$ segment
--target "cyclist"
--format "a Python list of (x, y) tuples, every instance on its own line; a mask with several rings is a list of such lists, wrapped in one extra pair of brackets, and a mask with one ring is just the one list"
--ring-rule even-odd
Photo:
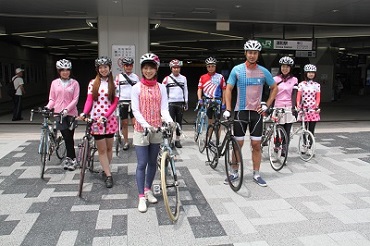
[[(157, 132), (162, 123), (162, 119), (167, 122), (173, 122), (168, 110), (168, 103), (167, 94), (165, 86), (157, 82), (157, 76), (160, 63), (159, 57), (152, 53), (145, 53), (140, 59), (142, 78), (139, 83), (133, 86), (131, 96), (132, 108), (136, 121), (134, 127), (133, 143), (135, 147), (137, 159), (136, 179), (139, 195), (139, 199), (138, 210), (143, 213), (147, 211), (147, 207), (146, 200), (150, 203), (155, 203), (158, 201), (151, 190), (157, 167), (157, 157), (162, 139), (161, 133)], [(149, 130), (151, 133), (147, 135), (144, 134), (145, 129)]]
[[(248, 125), (250, 134), (252, 152), (253, 172), (253, 180), (259, 185), (264, 187), (268, 185), (266, 183), (261, 177), (259, 173), (261, 158), (261, 140), (263, 124), (263, 118), (261, 114), (263, 114), (273, 102), (278, 90), (276, 83), (275, 83), (271, 74), (267, 69), (257, 64), (258, 59), (262, 48), (261, 44), (255, 40), (248, 40), (244, 45), (245, 54), (246, 58), (246, 62), (235, 66), (232, 70), (228, 79), (225, 94), (226, 110), (223, 114), (224, 118), (229, 118), (231, 114), (231, 107), (232, 91), (235, 85), (238, 90), (237, 100), (235, 108), (235, 119), (242, 120), (246, 122), (234, 123), (234, 134), (241, 148), (244, 143), (244, 138)], [(265, 83), (270, 87), (270, 94), (266, 104), (261, 104), (262, 91)], [(236, 179), (239, 178), (239, 174), (235, 172), (230, 174), (232, 179)]]
[[(167, 91), (169, 106), (169, 111), (172, 118), (176, 123), (177, 121), (182, 128), (183, 111), (188, 109), (188, 95), (187, 78), (180, 74), (181, 66), (182, 66), (182, 62), (174, 58), (169, 64), (170, 68), (172, 72), (169, 76), (166, 76), (162, 82), (166, 87)], [(175, 148), (182, 148), (180, 140), (180, 136), (181, 134), (179, 129), (177, 129), (176, 132)]]
[[(274, 80), (277, 84), (278, 88), (278, 92), (275, 98), (274, 105), (275, 108), (284, 108), (285, 112), (279, 122), (284, 128), (287, 134), (288, 139), (285, 144), (286, 145), (282, 150), (288, 150), (290, 139), (290, 133), (293, 122), (296, 122), (297, 113), (295, 109), (297, 93), (298, 85), (298, 79), (292, 75), (292, 69), (294, 65), (294, 60), (288, 56), (284, 56), (279, 60), (280, 68), (280, 74), (274, 77)], [(283, 151), (282, 156), (286, 155)]]
[(83, 118), (88, 114), (97, 121), (93, 123), (91, 133), (94, 137), (98, 150), (99, 160), (104, 172), (105, 178), (105, 184), (107, 188), (113, 188), (113, 180), (110, 168), (110, 164), (112, 160), (113, 137), (118, 127), (117, 120), (114, 113), (118, 103), (118, 85), (114, 83), (112, 72), (111, 73), (112, 62), (110, 58), (105, 56), (101, 56), (95, 60), (95, 66), (97, 73), (95, 79), (91, 80), (88, 86), (88, 93), (83, 112), (80, 116)]
[(139, 78), (136, 74), (132, 72), (133, 68), (134, 60), (129, 57), (125, 57), (121, 59), (122, 67), (124, 71), (116, 76), (115, 81), (116, 84), (119, 84), (119, 102), (123, 104), (119, 108), (119, 113), (121, 121), (122, 132), (124, 141), (123, 150), (128, 150), (130, 146), (128, 138), (128, 117), (130, 116), (132, 126), (135, 124), (135, 119), (130, 106), (131, 100), (131, 92), (132, 86), (139, 82)]
[(58, 116), (56, 122), (56, 129), (60, 131), (65, 141), (67, 156), (63, 164), (63, 169), (72, 171), (75, 170), (77, 166), (76, 155), (74, 147), (74, 134), (77, 123), (74, 119), (78, 114), (77, 105), (79, 98), (80, 88), (79, 84), (75, 79), (71, 78), (71, 73), (72, 65), (71, 61), (64, 59), (56, 61), (56, 68), (58, 72), (59, 78), (53, 80), (50, 88), (48, 104), (44, 108), (50, 109), (54, 109), (54, 112), (62, 113), (62, 120), (61, 124)]
[[(220, 74), (216, 72), (216, 67), (217, 61), (214, 57), (210, 57), (205, 60), (206, 67), (208, 72), (200, 77), (197, 93), (199, 105), (203, 104), (202, 96), (204, 95), (207, 99), (219, 99), (222, 104), (222, 109), (225, 109), (225, 105), (223, 95), (226, 88), (225, 78)], [(208, 107), (207, 114), (210, 124), (213, 122), (212, 117), (214, 114), (215, 109), (219, 112), (221, 111), (214, 107)], [(220, 118), (220, 113), (219, 114), (215, 116)]]
[(315, 65), (311, 64), (304, 65), (304, 74), (305, 80), (298, 84), (297, 103), (297, 107), (307, 110), (305, 113), (305, 120), (309, 130), (313, 135), (315, 130), (316, 122), (320, 120), (319, 108), (320, 104), (320, 94), (321, 96), (320, 88), (320, 84), (314, 81), (316, 75), (317, 69)]

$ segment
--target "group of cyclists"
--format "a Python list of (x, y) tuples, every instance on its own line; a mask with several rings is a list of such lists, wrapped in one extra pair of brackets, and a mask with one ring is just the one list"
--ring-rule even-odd
[[(188, 110), (188, 86), (186, 77), (180, 73), (182, 62), (176, 59), (172, 60), (169, 64), (171, 74), (165, 77), (161, 83), (158, 82), (159, 57), (152, 53), (146, 53), (140, 57), (141, 77), (132, 72), (134, 63), (132, 58), (125, 57), (119, 60), (124, 71), (113, 78), (112, 69), (112, 60), (108, 57), (102, 56), (95, 60), (96, 77), (89, 82), (86, 101), (82, 113), (78, 113), (77, 107), (80, 91), (79, 83), (71, 77), (72, 64), (69, 60), (63, 59), (56, 62), (56, 68), (60, 77), (52, 82), (49, 95), (49, 101), (45, 108), (52, 109), (56, 112), (63, 112), (61, 121), (57, 120), (56, 127), (64, 137), (67, 150), (67, 156), (63, 164), (64, 169), (73, 171), (78, 167), (74, 145), (74, 133), (76, 125), (74, 119), (84, 120), (88, 117), (96, 119), (91, 128), (91, 133), (95, 140), (98, 151), (99, 161), (103, 170), (105, 186), (110, 189), (114, 184), (110, 166), (112, 161), (114, 136), (120, 124), (124, 141), (123, 150), (129, 149), (130, 145), (128, 137), (129, 127), (128, 117), (133, 125), (133, 143), (137, 158), (136, 181), (139, 195), (138, 210), (142, 212), (147, 212), (147, 202), (156, 204), (157, 200), (151, 189), (157, 168), (156, 161), (162, 139), (157, 130), (164, 121), (173, 126), (182, 124), (184, 111)], [(203, 98), (218, 98), (221, 102), (218, 117), (230, 118), (232, 109), (232, 90), (237, 87), (237, 100), (234, 109), (234, 118), (242, 121), (234, 125), (234, 134), (242, 148), (248, 126), (251, 142), (253, 169), (253, 179), (259, 186), (268, 186), (259, 173), (261, 161), (261, 143), (263, 115), (270, 107), (274, 107), (290, 109), (280, 121), (288, 133), (292, 124), (296, 119), (295, 111), (297, 107), (318, 108), (320, 103), (320, 85), (314, 81), (316, 73), (316, 67), (311, 64), (305, 65), (304, 70), (305, 80), (299, 83), (297, 79), (292, 75), (293, 59), (289, 57), (280, 58), (280, 75), (273, 77), (266, 68), (257, 64), (262, 47), (257, 40), (248, 40), (244, 45), (246, 62), (235, 66), (226, 82), (222, 75), (216, 72), (217, 59), (210, 57), (205, 60), (207, 73), (200, 77), (197, 93), (199, 103), (203, 104)], [(320, 119), (319, 113), (311, 112), (306, 119), (310, 124), (309, 129), (313, 134), (316, 122)], [(263, 87), (266, 83), (270, 89), (270, 95), (265, 104), (261, 103)], [(180, 139), (180, 131), (176, 130), (174, 144), (175, 148), (183, 148)], [(232, 179), (238, 179), (238, 174), (231, 171)], [(210, 121), (214, 114), (210, 110), (207, 114)], [(120, 119), (115, 115), (118, 106)], [(144, 134), (146, 130), (152, 133)]]

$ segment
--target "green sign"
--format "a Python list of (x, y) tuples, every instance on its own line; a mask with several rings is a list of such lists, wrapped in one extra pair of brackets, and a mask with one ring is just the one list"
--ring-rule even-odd
[(273, 49), (274, 47), (274, 40), (272, 39), (257, 39), (261, 44), (263, 49)]

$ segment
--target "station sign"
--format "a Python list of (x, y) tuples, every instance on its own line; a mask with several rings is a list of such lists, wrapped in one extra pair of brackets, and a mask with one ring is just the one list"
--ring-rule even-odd
[(295, 53), (295, 57), (316, 57), (316, 51), (301, 51), (297, 50)]
[(304, 41), (286, 40), (274, 40), (274, 49), (278, 49), (295, 50), (312, 50), (312, 41)]

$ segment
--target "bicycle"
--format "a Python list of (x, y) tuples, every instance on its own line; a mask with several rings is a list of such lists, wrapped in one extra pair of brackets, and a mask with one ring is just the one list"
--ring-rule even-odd
[[(214, 119), (216, 119), (218, 113), (219, 115), (220, 111), (221, 100), (216, 98), (214, 99), (203, 97), (202, 99), (204, 104), (200, 105), (198, 101), (195, 111), (199, 109), (196, 118), (194, 132), (194, 140), (198, 143), (198, 147), (201, 154), (204, 150), (206, 146), (206, 142), (207, 132), (204, 133), (205, 129), (206, 131), (208, 127), (208, 120), (207, 111), (209, 107), (215, 108), (214, 113)], [(200, 110), (199, 108), (201, 105)]]
[[(82, 197), (83, 186), (85, 174), (87, 169), (92, 173), (99, 173), (99, 171), (94, 170), (94, 159), (97, 149), (95, 141), (92, 135), (91, 134), (91, 130), (92, 124), (97, 121), (96, 120), (89, 118), (85, 118), (84, 120), (86, 123), (85, 134), (82, 139), (82, 144), (81, 142), (78, 146), (79, 150), (77, 157), (77, 161), (80, 167), (80, 179), (79, 183), (78, 196)], [(106, 122), (104, 122), (104, 130), (106, 126)]]
[[(160, 150), (157, 157), (157, 165), (160, 172), (161, 186), (162, 194), (166, 211), (170, 219), (174, 222), (178, 220), (180, 209), (179, 181), (178, 180), (175, 163), (175, 156), (172, 151), (170, 139), (172, 138), (173, 128), (170, 124), (163, 122), (161, 127), (158, 128), (158, 132), (161, 132), (163, 141), (160, 146)], [(150, 132), (146, 128), (144, 135), (146, 135)], [(181, 130), (180, 126), (177, 122), (177, 129)]]
[[(243, 165), (243, 160), (240, 146), (232, 133), (232, 127), (233, 123), (238, 120), (226, 120), (222, 121), (216, 118), (214, 123), (208, 126), (207, 131), (206, 145), (207, 163), (214, 169), (217, 167), (220, 156), (225, 156), (225, 171), (227, 176), (227, 180), (229, 185), (234, 192), (239, 191), (242, 185), (243, 181), (244, 168)], [(220, 130), (222, 126), (226, 129), (225, 137), (220, 145)], [(239, 178), (233, 179), (233, 181), (231, 175), (239, 175)]]
[(299, 155), (301, 159), (307, 162), (313, 158), (315, 154), (315, 145), (316, 143), (314, 135), (306, 128), (308, 127), (305, 121), (305, 116), (307, 112), (320, 112), (320, 109), (315, 109), (301, 108), (298, 112), (300, 116), (301, 120), (301, 126), (297, 128), (292, 130), (290, 137), (292, 140), (294, 135), (299, 135), (298, 148)]
[(265, 117), (264, 117), (262, 138), (261, 141), (261, 148), (263, 151), (263, 147), (268, 146), (268, 151), (269, 161), (271, 166), (275, 171), (279, 171), (283, 168), (286, 163), (287, 158), (288, 154), (288, 136), (283, 126), (279, 125), (279, 122), (285, 112), (285, 110), (281, 108), (272, 109), (272, 113)]
[[(53, 116), (60, 116), (60, 123), (62, 122), (62, 118), (63, 114), (62, 113), (56, 114), (50, 109), (43, 109), (39, 108), (37, 109), (32, 109), (31, 112), (30, 121), (32, 121), (34, 113), (41, 114), (43, 118), (40, 141), (38, 149), (38, 153), (40, 154), (41, 160), (41, 179), (45, 178), (44, 177), (46, 162), (46, 160), (50, 161), (50, 158), (54, 151), (54, 149), (59, 160), (61, 160), (66, 156), (66, 149), (65, 142), (62, 136), (58, 136), (57, 131), (52, 125), (51, 127), (50, 118)], [(55, 127), (55, 121), (54, 124)]]

